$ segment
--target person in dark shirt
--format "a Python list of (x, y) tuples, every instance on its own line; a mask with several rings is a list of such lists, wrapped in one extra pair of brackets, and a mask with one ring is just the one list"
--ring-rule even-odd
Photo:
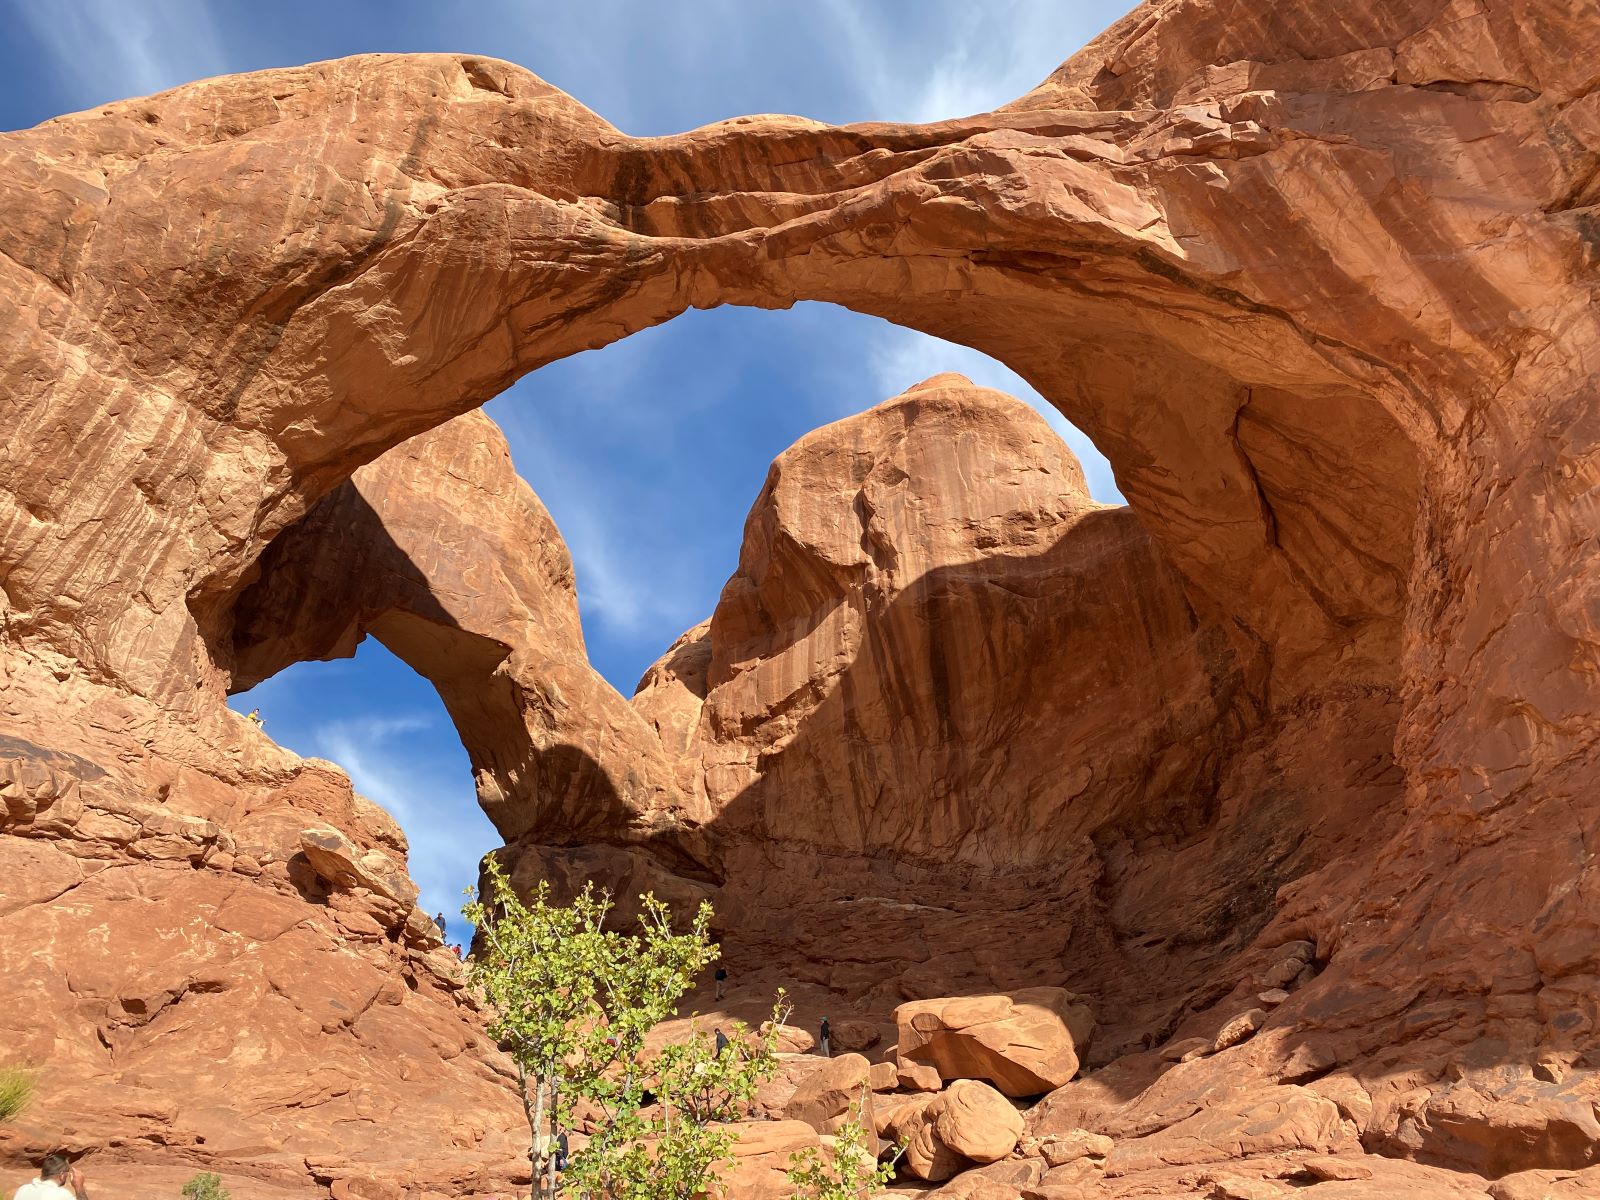
[(715, 1029), (715, 1042), (716, 1054), (720, 1057), (728, 1045), (728, 1039), (721, 1028)]
[(728, 973), (725, 967), (719, 965), (714, 973), (715, 989), (715, 999), (720, 1002), (724, 997)]
[(820, 1053), (825, 1057), (831, 1057), (831, 1027), (828, 1017), (823, 1017), (820, 1026), (820, 1038), (819, 1045)]

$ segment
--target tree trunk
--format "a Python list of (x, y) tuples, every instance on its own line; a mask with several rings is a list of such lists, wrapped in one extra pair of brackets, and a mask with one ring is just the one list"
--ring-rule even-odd
[(525, 1114), (529, 1124), (531, 1138), (529, 1155), (531, 1171), (532, 1200), (544, 1200), (547, 1196), (553, 1200), (553, 1191), (548, 1193), (544, 1189), (544, 1169), (546, 1156), (541, 1145), (541, 1127), (544, 1123), (545, 1103), (545, 1084), (542, 1076), (537, 1078), (534, 1085), (534, 1097), (530, 1105), (528, 1091), (528, 1076), (520, 1062), (518, 1068)]
[(561, 1132), (557, 1122), (557, 1108), (558, 1096), (556, 1083), (552, 1078), (550, 1095), (552, 1140), (550, 1146), (551, 1151), (547, 1165), (548, 1196), (553, 1200), (558, 1196), (558, 1184), (556, 1172), (556, 1157), (559, 1151), (556, 1139)]

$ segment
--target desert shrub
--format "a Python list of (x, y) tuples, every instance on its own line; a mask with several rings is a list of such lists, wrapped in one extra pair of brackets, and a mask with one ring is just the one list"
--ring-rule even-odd
[(32, 1100), (36, 1086), (36, 1076), (32, 1071), (18, 1067), (0, 1067), (0, 1122), (7, 1122), (16, 1118)]
[(220, 1175), (213, 1173), (200, 1173), (189, 1180), (182, 1188), (182, 1195), (188, 1200), (229, 1200), (229, 1192), (223, 1187)]

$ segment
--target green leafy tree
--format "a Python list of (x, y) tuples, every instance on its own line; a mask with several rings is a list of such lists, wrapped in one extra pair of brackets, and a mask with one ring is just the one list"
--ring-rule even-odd
[(791, 1156), (787, 1178), (793, 1190), (792, 1200), (865, 1200), (893, 1180), (898, 1153), (887, 1161), (879, 1163), (870, 1149), (868, 1136), (861, 1119), (864, 1103), (853, 1106), (848, 1120), (836, 1131), (831, 1153), (812, 1147)]
[(36, 1089), (36, 1076), (33, 1071), (19, 1067), (0, 1068), (0, 1122), (7, 1122), (16, 1118), (31, 1102)]
[(632, 1088), (619, 1088), (607, 1098), (605, 1126), (575, 1161), (570, 1182), (574, 1195), (587, 1200), (689, 1200), (706, 1194), (735, 1145), (736, 1134), (725, 1126), (746, 1116), (759, 1085), (774, 1072), (779, 1030), (789, 1010), (780, 994), (770, 1020), (759, 1035), (735, 1021), (720, 1051), (712, 1034), (697, 1030), (686, 1040), (665, 1045), (626, 1076)]
[(230, 1193), (223, 1187), (220, 1175), (213, 1173), (201, 1173), (196, 1175), (183, 1185), (182, 1194), (187, 1200), (229, 1200)]
[[(747, 1102), (775, 1061), (776, 1023), (763, 1039), (740, 1030), (720, 1054), (704, 1034), (646, 1056), (649, 1031), (677, 1012), (676, 1003), (719, 952), (708, 936), (712, 908), (702, 903), (686, 933), (675, 933), (668, 907), (650, 895), (642, 896), (637, 934), (606, 928), (611, 901), (588, 887), (568, 906), (554, 905), (543, 882), (526, 902), (517, 896), (497, 859), (486, 859), (488, 899), (474, 898), (462, 911), (481, 933), (468, 972), (494, 1013), (488, 1029), (516, 1062), (530, 1134), (534, 1200), (557, 1196), (559, 1189), (606, 1200), (692, 1196), (701, 1191), (732, 1136), (710, 1127)], [(579, 1104), (601, 1115), (598, 1131), (561, 1177), (556, 1171), (556, 1137), (572, 1127)]]

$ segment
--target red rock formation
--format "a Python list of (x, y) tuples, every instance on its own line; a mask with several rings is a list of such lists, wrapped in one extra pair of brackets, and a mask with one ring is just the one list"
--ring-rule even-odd
[[(13, 740), (1, 844), (26, 903), (5, 924), (6, 984), (84, 979), (39, 1001), (64, 1080), (96, 1081), (81, 1128), (137, 1130), (127, 1156), (205, 1130), (194, 1096), (237, 1095), (259, 1059), (227, 1056), (199, 1090), (149, 1069), (128, 1023), (149, 1012), (180, 1059), (207, 1061), (243, 1011), (286, 1003), (285, 1055), (333, 1060), (375, 1092), (261, 1098), (248, 1146), (190, 1142), (184, 1154), (307, 1178), (271, 1141), (290, 1111), (311, 1151), (369, 1164), (422, 1135), (369, 1140), (385, 1098), (417, 1095), (395, 1065), (398, 1045), (447, 1045), (453, 1088), (495, 1090), (469, 1023), (391, 897), (321, 888), (292, 868), (304, 828), (332, 826), (363, 855), (387, 843), (342, 786), (285, 755), (226, 713), (237, 609), (274, 541), (384, 450), (477, 406), (523, 372), (701, 305), (829, 300), (986, 350), (1024, 374), (1108, 453), (1157, 567), (1222, 648), (1199, 665), (1231, 688), (1226, 758), (1198, 769), (1199, 812), (1151, 789), (1119, 797), (1080, 858), (1056, 824), (1033, 862), (1027, 822), (981, 821), (959, 804), (828, 825), (776, 793), (727, 827), (791, 840), (693, 843), (698, 767), (602, 782), (622, 798), (614, 847), (557, 849), (546, 868), (604, 854), (645, 876), (662, 865), (646, 848), (665, 814), (675, 866), (710, 862), (751, 952), (779, 943), (754, 901), (875, 904), (886, 874), (958, 960), (930, 964), (929, 980), (978, 979), (1056, 959), (1081, 936), (1121, 935), (1082, 961), (1146, 958), (1101, 1020), (1216, 1045), (1293, 957), (1296, 985), (1245, 1040), (1184, 1063), (1124, 1058), (1052, 1102), (1083, 1127), (1141, 1141), (1196, 1118), (1219, 1086), (1319, 1089), (1364, 1148), (1474, 1171), (1444, 1183), (1430, 1166), (1383, 1169), (1440, 1195), (1567, 1185), (1594, 1157), (1581, 1135), (1600, 1028), (1596, 671), (1600, 661), (1597, 381), (1600, 19), (1582, 0), (1406, 0), (1363, 6), (1163, 0), (1141, 6), (1026, 97), (995, 113), (918, 127), (754, 118), (660, 139), (631, 139), (517, 67), (462, 56), (370, 57), (200, 83), (0, 136), (0, 373), (12, 416), (0, 454), (0, 733)], [(277, 937), (311, 938), (357, 974), (340, 1003), (409, 976), (392, 1040), (318, 1017), (317, 973), (272, 982), (269, 953), (240, 959), (225, 991), (206, 990), (234, 892), (302, 914)], [(590, 812), (558, 762), (525, 775), (472, 747), (492, 789), (529, 807), (525, 863), (551, 814)], [(769, 724), (768, 697), (800, 695), (827, 664), (798, 661), (750, 697), (718, 674), (715, 621), (706, 676), (709, 711)], [(1331, 1156), (1274, 1148), (1231, 1183), (1201, 1165), (1153, 1169), (1141, 1187), (1238, 1192)], [(805, 969), (837, 993), (870, 999), (879, 969), (833, 930)], [(533, 723), (538, 704), (501, 706), (490, 740), (585, 728), (578, 715)], [(717, 769), (749, 774), (728, 738), (664, 720), (670, 739), (699, 738)], [(360, 621), (433, 635), (411, 598), (389, 596)], [(998, 865), (1052, 873), (1055, 886), (976, 896)], [(452, 645), (516, 646), (471, 600)], [(116, 904), (131, 959), (89, 949)], [(472, 669), (536, 692), (539, 679), (484, 656)], [(268, 622), (263, 663), (304, 647)], [(938, 853), (897, 866), (880, 857), (926, 838)], [(789, 611), (759, 593), (730, 599), (748, 616)], [(697, 676), (692, 642), (661, 672)], [(736, 881), (766, 874), (772, 894), (740, 898)], [(1128, 711), (1110, 735), (1136, 734), (1147, 710)], [(804, 745), (777, 771), (806, 780)], [(135, 1093), (139, 1114), (94, 1107)]]
[(503, 434), (485, 415), (473, 412), (403, 444), (357, 473), (275, 541), (261, 559), (259, 577), (238, 597), (231, 632), (232, 688), (243, 691), (293, 662), (349, 655), (369, 632), (436, 686), (469, 749), (481, 804), (504, 837), (647, 837), (654, 827), (691, 823), (655, 734), (591, 667), (585, 654), (570, 556), (546, 509), (513, 468)]
[[(369, 1196), (392, 1194), (395, 1180), (444, 1189), (489, 1190), (515, 1173), (518, 1134), (509, 1067), (485, 1040), (479, 1016), (463, 994), (458, 965), (420, 910), (403, 869), (406, 843), (388, 815), (352, 793), (347, 779), (328, 764), (293, 760), (248, 728), (216, 746), (212, 776), (171, 761), (139, 762), (138, 746), (92, 725), (68, 730), (52, 717), (53, 692), (14, 670), (8, 677), (7, 704), (24, 702), (43, 730), (7, 721), (76, 754), (9, 734), (0, 739), (3, 954), (0, 958), (0, 1040), (6, 1061), (40, 1068), (38, 1099), (0, 1138), (8, 1173), (58, 1147), (102, 1152), (89, 1171), (99, 1185), (143, 1195), (157, 1180), (119, 1173), (128, 1162), (222, 1167), (253, 1196), (252, 1180), (300, 1187), (344, 1181)], [(108, 720), (140, 718), (153, 728), (161, 715), (120, 695), (98, 702)], [(302, 852), (302, 830), (323, 832), (315, 856)], [(231, 772), (221, 769), (231, 755), (246, 761)]]
[(721, 887), (715, 898), (735, 972), (751, 989), (812, 984), (818, 1013), (848, 1002), (881, 1021), (902, 1001), (1061, 984), (1090, 993), (1102, 1026), (1097, 1062), (1174, 1027), (1197, 992), (1228, 992), (1237, 972), (1230, 959), (1271, 917), (1274, 888), (1361, 846), (1373, 833), (1373, 814), (1396, 812), (1400, 781), (1385, 752), (1398, 714), (1384, 690), (1354, 691), (1324, 705), (1263, 714), (1226, 633), (1199, 618), (1135, 515), (1089, 500), (1078, 464), (1045, 422), (1020, 402), (945, 375), (861, 415), (815, 431), (778, 457), (748, 519), (740, 564), (710, 621), (689, 633), (646, 676), (633, 702), (681, 757), (679, 783), (713, 815), (706, 829)]

